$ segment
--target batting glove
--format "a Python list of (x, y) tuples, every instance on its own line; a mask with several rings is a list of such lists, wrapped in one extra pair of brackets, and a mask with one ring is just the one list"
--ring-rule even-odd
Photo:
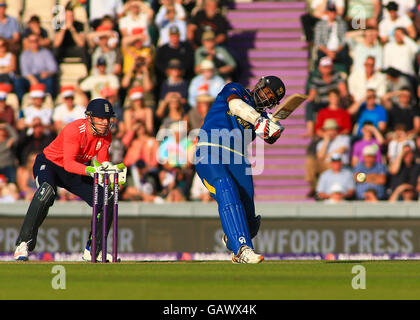
[(255, 125), (254, 123), (254, 128), (256, 135), (265, 140), (267, 143), (272, 144), (279, 138), (284, 130), (284, 127), (278, 122), (273, 121), (270, 119), (262, 116), (257, 119)]

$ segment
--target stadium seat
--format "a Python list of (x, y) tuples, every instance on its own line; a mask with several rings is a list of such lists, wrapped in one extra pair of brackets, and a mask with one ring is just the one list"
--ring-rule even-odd
[(13, 110), (15, 115), (15, 118), (18, 119), (20, 111), (20, 106), (18, 98), (16, 94), (12, 92), (9, 92), (7, 95), (6, 100), (6, 104), (10, 106)]
[(7, 0), (7, 12), (6, 10), (7, 15), (11, 16), (15, 18), (19, 21), (21, 20), (21, 15), (23, 8), (23, 0)]
[(76, 63), (68, 62), (64, 62), (59, 65), (60, 75), (59, 74), (60, 81), (60, 86), (69, 84), (73, 84), (78, 83), (79, 80), (84, 78), (88, 76), (88, 71), (85, 65), (85, 64), (77, 62)]

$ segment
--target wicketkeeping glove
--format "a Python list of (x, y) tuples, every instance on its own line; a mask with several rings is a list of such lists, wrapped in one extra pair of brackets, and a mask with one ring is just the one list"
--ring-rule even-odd
[(256, 135), (265, 140), (267, 143), (272, 144), (279, 138), (284, 130), (284, 127), (278, 122), (272, 121), (271, 119), (260, 116), (256, 121), (254, 125), (254, 128)]

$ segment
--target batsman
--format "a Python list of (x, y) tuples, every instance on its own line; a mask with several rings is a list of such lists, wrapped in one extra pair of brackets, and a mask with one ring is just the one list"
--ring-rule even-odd
[[(120, 169), (124, 172), (120, 175), (119, 183), (124, 183), (126, 170), (121, 164), (115, 165), (109, 162), (109, 149), (112, 139), (110, 127), (114, 112), (111, 103), (104, 99), (93, 99), (88, 104), (85, 112), (86, 118), (77, 120), (67, 124), (54, 140), (36, 157), (33, 169), (33, 174), (38, 188), (33, 197), (28, 209), (16, 243), (16, 249), (14, 255), (15, 260), (28, 260), (29, 253), (35, 249), (37, 238), (38, 230), (46, 217), (49, 209), (55, 201), (57, 193), (57, 187), (61, 187), (83, 199), (89, 206), (93, 205), (93, 177), (95, 173), (102, 173), (108, 169)], [(91, 261), (90, 251), (91, 243), (91, 236), (90, 234), (82, 260)], [(100, 226), (97, 230), (97, 247), (101, 248), (101, 234), (102, 230)], [(108, 210), (107, 233), (112, 223), (112, 210)], [(103, 205), (103, 187), (99, 187), (99, 203)], [(101, 259), (102, 252), (98, 252), (97, 259)], [(97, 222), (101, 225), (102, 214)], [(93, 166), (89, 165), (93, 161)]]
[(218, 209), (221, 222), (225, 234), (222, 240), (226, 246), (232, 253), (232, 263), (249, 263), (253, 264), (262, 262), (265, 257), (254, 252), (254, 248), (251, 239), (257, 235), (260, 225), (260, 215), (256, 216), (254, 202), (254, 190), (252, 176), (249, 172), (251, 166), (246, 155), (247, 145), (258, 136), (271, 145), (280, 137), (284, 129), (280, 123), (268, 115), (267, 110), (271, 109), (276, 106), (285, 95), (285, 86), (281, 79), (275, 76), (267, 76), (261, 78), (252, 90), (245, 89), (241, 84), (233, 82), (226, 84), (215, 100), (208, 112), (199, 133), (195, 158), (196, 170), (202, 181), (218, 204)]

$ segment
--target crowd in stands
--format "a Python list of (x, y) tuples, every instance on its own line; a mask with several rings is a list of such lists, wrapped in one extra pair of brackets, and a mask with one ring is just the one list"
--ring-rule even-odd
[[(307, 84), (308, 100), (306, 107), (306, 136), (310, 137), (311, 142), (307, 150), (306, 179), (311, 187), (308, 197), (334, 203), (352, 200), (371, 202), (384, 201), (413, 201), (419, 199), (420, 189), (420, 0), (311, 0), (308, 5), (309, 10), (301, 19), (309, 49), (311, 70)], [(357, 178), (359, 173), (365, 173), (364, 179)]]
[[(67, 123), (84, 117), (85, 107), (90, 99), (101, 97), (107, 99), (113, 104), (116, 118), (112, 125), (113, 142), (109, 151), (112, 163), (124, 162), (128, 168), (128, 180), (121, 191), (122, 200), (139, 200), (147, 202), (175, 202), (189, 200), (210, 201), (211, 197), (196, 175), (191, 159), (195, 144), (188, 134), (192, 129), (200, 128), (206, 114), (215, 97), (226, 82), (231, 81), (237, 65), (233, 56), (226, 46), (229, 24), (225, 17), (224, 3), (216, 0), (191, 1), (187, 0), (89, 0), (49, 1), (53, 4), (45, 7), (46, 0), (25, 0), (21, 11), (9, 10), (11, 1), (0, 0), (0, 202), (15, 201), (19, 199), (30, 200), (36, 189), (32, 168), (36, 155), (54, 139)], [(79, 63), (87, 67), (86, 75), (76, 81), (66, 81), (65, 73)], [(60, 188), (57, 195), (60, 200), (78, 200), (75, 196)], [(163, 128), (175, 134), (162, 137)], [(30, 7), (36, 7), (32, 15), (24, 10)], [(46, 19), (52, 12), (57, 14)]]

